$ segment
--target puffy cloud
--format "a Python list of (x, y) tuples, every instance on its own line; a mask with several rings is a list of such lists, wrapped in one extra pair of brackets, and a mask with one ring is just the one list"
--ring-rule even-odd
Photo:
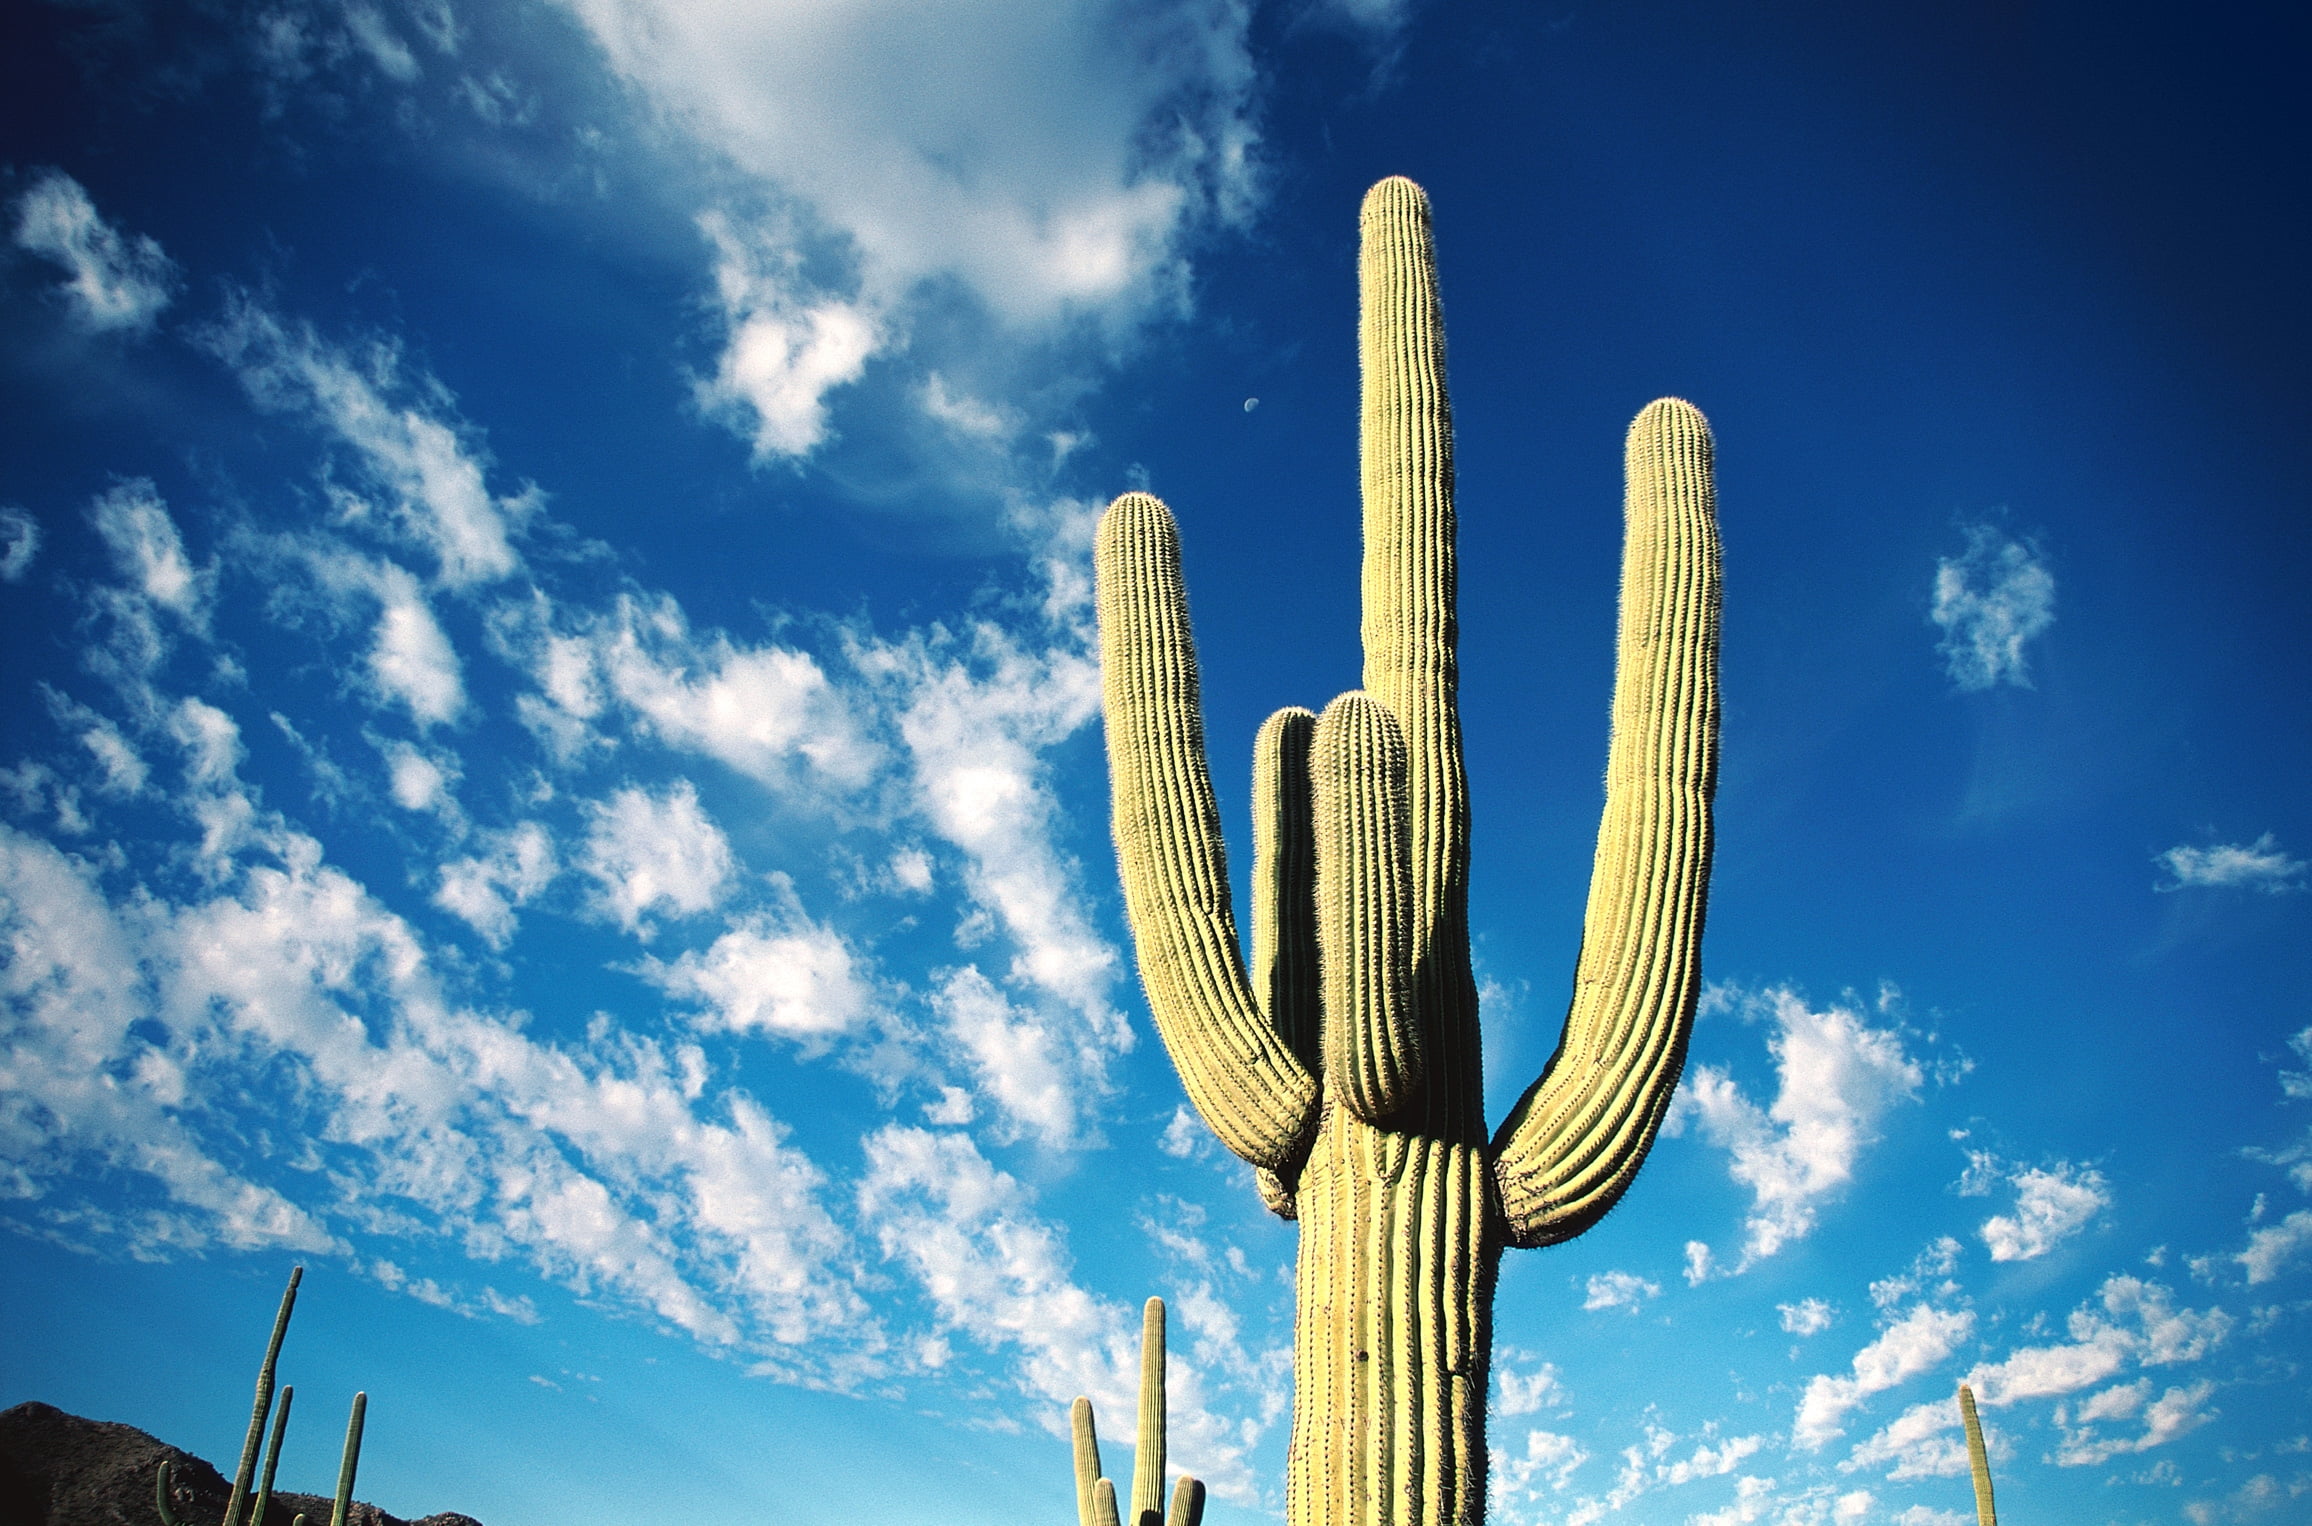
[(394, 401), (398, 393), (427, 394), (428, 383), (404, 380), (397, 351), (381, 344), (356, 353), (327, 344), (309, 325), (290, 324), (242, 296), (206, 338), (261, 406), (302, 417), (351, 450), (365, 482), (384, 499), (378, 505), (339, 490), (337, 508), (346, 523), (365, 525), (432, 552), (443, 587), (467, 589), (506, 578), (522, 565), (512, 537), (537, 507), (535, 490), (493, 496), (485, 480), (486, 459), (456, 421), (440, 419), (430, 407)]
[(1828, 1329), (1835, 1319), (1835, 1312), (1830, 1304), (1823, 1299), (1810, 1297), (1793, 1304), (1789, 1303), (1776, 1305), (1781, 1328), (1787, 1333), (1804, 1338)]
[(2247, 889), (2276, 895), (2305, 889), (2307, 862), (2291, 857), (2280, 848), (2275, 836), (2267, 832), (2250, 844), (2221, 844), (2204, 848), (2180, 845), (2154, 856), (2172, 878), (2154, 888), (2167, 892), (2192, 887)]
[(1842, 1431), (1843, 1416), (1872, 1396), (1942, 1364), (1973, 1331), (1975, 1321), (1972, 1311), (1940, 1309), (1919, 1303), (1853, 1357), (1850, 1375), (1816, 1374), (1804, 1391), (1791, 1432), (1795, 1444), (1816, 1450)]
[(2216, 1388), (2212, 1380), (2202, 1380), (2191, 1385), (2169, 1387), (2158, 1399), (2145, 1403), (2151, 1384), (2147, 1381), (2107, 1391), (2082, 1405), (2076, 1417), (2082, 1422), (2134, 1418), (2140, 1410), (2143, 1430), (2135, 1436), (2102, 1437), (2090, 1423), (2067, 1428), (2054, 1457), (2059, 1466), (2097, 1466), (2116, 1456), (2142, 1453), (2194, 1430), (2213, 1417), (2206, 1404)]
[(2017, 1349), (1998, 1362), (1979, 1365), (1967, 1377), (1981, 1405), (1994, 1409), (2029, 1400), (2062, 1397), (2111, 1379), (2132, 1362), (2148, 1368), (2196, 1362), (2227, 1338), (2234, 1322), (2225, 1311), (2178, 1309), (2169, 1288), (2123, 1274), (2107, 1278), (2094, 1301), (2069, 1315), (2066, 1342)]
[(1620, 1308), (1634, 1314), (1644, 1300), (1659, 1296), (1659, 1285), (1628, 1272), (1615, 1270), (1588, 1277), (1583, 1307), (1585, 1311), (1599, 1311)]
[(601, 908), (625, 929), (650, 936), (645, 917), (662, 907), (679, 916), (698, 915), (714, 908), (734, 870), (728, 840), (700, 807), (695, 789), (686, 779), (656, 796), (634, 786), (619, 790), (607, 801), (589, 805), (590, 830), (579, 866), (599, 883)]
[(826, 393), (858, 379), (878, 342), (876, 321), (865, 305), (812, 294), (799, 280), (791, 252), (735, 228), (730, 218), (717, 210), (701, 218), (701, 227), (717, 249), (716, 286), (729, 336), (713, 377), (698, 384), (700, 399), (712, 410), (735, 419), (751, 436), (756, 458), (807, 455), (828, 435)]
[(1911, 1406), (1887, 1426), (1854, 1447), (1840, 1466), (1846, 1472), (1868, 1467), (1887, 1467), (1890, 1480), (1963, 1476), (1971, 1467), (1963, 1438), (1953, 1434), (1962, 1424), (1955, 1398), (1939, 1398)]
[[(1774, 989), (1747, 1000), (1748, 1012), (1771, 1014), (1776, 1029), (1768, 1044), (1777, 1069), (1777, 1094), (1770, 1108), (1760, 1110), (1725, 1069), (1706, 1065), (1695, 1070), (1678, 1092), (1664, 1131), (1677, 1134), (1688, 1120), (1697, 1121), (1706, 1140), (1730, 1152), (1729, 1175), (1753, 1194), (1742, 1257), (1728, 1275), (1737, 1275), (1812, 1232), (1820, 1202), (1849, 1183), (1862, 1150), (1877, 1138), (1877, 1123), (1895, 1104), (1915, 1097), (1924, 1075), (1895, 1030), (1870, 1028), (1855, 1012), (1836, 1005), (1817, 1013), (1789, 989)], [(1695, 1267), (1706, 1275), (1709, 1261), (1705, 1250)]]
[(195, 632), (207, 631), (208, 607), (215, 579), (214, 568), (196, 569), (187, 556), (179, 530), (149, 479), (136, 479), (119, 484), (95, 500), (90, 509), (90, 520), (110, 550), (120, 572), (146, 600), (169, 611)]
[(1519, 1373), (1497, 1358), (1495, 1373), (1498, 1394), (1495, 1411), (1505, 1417), (1534, 1413), (1546, 1408), (1562, 1408), (1565, 1401), (1563, 1387), (1554, 1364), (1546, 1363), (1531, 1373)]
[(41, 173), (17, 201), (14, 237), (18, 246), (61, 267), (69, 277), (60, 290), (73, 319), (89, 331), (149, 331), (160, 311), (168, 305), (178, 281), (176, 266), (150, 236), (126, 236), (101, 217), (83, 185), (58, 169)]
[(2095, 1169), (2059, 1161), (2052, 1169), (2030, 1168), (2016, 1172), (2011, 1179), (2018, 1195), (2013, 1215), (1996, 1215), (1983, 1222), (1979, 1232), (1994, 1261), (2022, 1261), (2039, 1258), (2090, 1223), (2111, 1201), (2107, 1182)]
[(1963, 690), (1987, 690), (2002, 683), (2030, 688), (2024, 645), (2053, 625), (2056, 583), (2034, 548), (1981, 524), (1967, 528), (1967, 549), (1957, 557), (1939, 559), (1933, 585), (1931, 619), (1943, 632), (1939, 645), (1952, 680)]
[(779, 877), (777, 905), (746, 915), (704, 950), (686, 952), (670, 963), (648, 962), (643, 973), (672, 996), (698, 1004), (703, 1025), (737, 1033), (775, 1035), (814, 1046), (859, 1027), (869, 1016), (873, 996), (850, 946), (833, 929), (810, 920), (786, 879)]
[(489, 837), (484, 853), (443, 864), (434, 903), (465, 921), (494, 948), (504, 949), (515, 931), (515, 910), (542, 892), (557, 874), (558, 866), (551, 837), (541, 824), (527, 821)]
[(1564, 1492), (1575, 1473), (1592, 1455), (1570, 1436), (1538, 1428), (1528, 1429), (1522, 1452), (1495, 1451), (1490, 1464), (1495, 1486), (1505, 1502), (1539, 1499), (1545, 1489), (1550, 1492)]
[(1034, 1135), (1050, 1147), (1065, 1148), (1077, 1142), (1079, 1124), (1074, 1046), (1059, 1026), (1011, 1003), (976, 967), (967, 966), (945, 977), (932, 1003), (954, 1045), (974, 1073), (983, 1093), (994, 1101), (1015, 1128)]
[(462, 664), (414, 579), (406, 570), (390, 563), (375, 564), (371, 588), (380, 606), (369, 662), (370, 674), (382, 694), (405, 705), (421, 727), (453, 721), (464, 707)]
[(2297, 1256), (2312, 1247), (2312, 1210), (2295, 1210), (2278, 1223), (2256, 1229), (2250, 1236), (2247, 1247), (2235, 1257), (2245, 1270), (2249, 1284), (2258, 1284), (2276, 1279)]

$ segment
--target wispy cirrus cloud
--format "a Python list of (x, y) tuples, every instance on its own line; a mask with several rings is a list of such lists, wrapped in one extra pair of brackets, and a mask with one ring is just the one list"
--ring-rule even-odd
[(54, 169), (41, 173), (16, 200), (13, 235), (18, 247), (64, 269), (68, 278), (56, 291), (75, 323), (90, 332), (149, 332), (161, 311), (170, 303), (180, 279), (176, 265), (150, 236), (125, 234), (101, 216), (84, 186), (70, 175)]
[(2055, 618), (2055, 580), (2036, 548), (1983, 524), (1966, 528), (1967, 547), (1957, 556), (1938, 559), (1929, 616), (1942, 633), (1939, 644), (1951, 680), (1962, 690), (1981, 691), (2000, 686), (2031, 687), (2025, 647), (2052, 626)]

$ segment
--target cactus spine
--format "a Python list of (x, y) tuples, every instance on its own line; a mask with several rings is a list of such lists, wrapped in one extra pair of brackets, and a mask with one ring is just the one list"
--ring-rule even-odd
[(1144, 1306), (1141, 1354), (1141, 1376), (1129, 1520), (1120, 1519), (1115, 1486), (1102, 1472), (1093, 1408), (1089, 1399), (1079, 1396), (1071, 1407), (1071, 1426), (1079, 1526), (1200, 1526), (1205, 1490), (1194, 1477), (1181, 1476), (1172, 1493), (1169, 1514), (1164, 1508), (1163, 1483), (1167, 1458), (1165, 1366), (1166, 1354), (1166, 1313), (1161, 1298), (1150, 1297)]
[(1392, 177), (1369, 191), (1361, 214), (1360, 333), (1364, 522), (1362, 691), (1269, 718), (1255, 744), (1253, 939), (1249, 963), (1240, 955), (1206, 753), (1176, 530), (1162, 502), (1127, 492), (1103, 516), (1097, 553), (1105, 710), (1122, 887), (1151, 1011), (1189, 1097), (1222, 1142), (1253, 1166), (1263, 1200), (1300, 1224), (1295, 1407), (1286, 1492), (1290, 1526), (1442, 1526), (1483, 1520), (1491, 1301), (1500, 1251), (1559, 1242), (1589, 1229), (1625, 1191), (1650, 1147), (1680, 1072), (1697, 994), (1716, 760), (1719, 572), (1709, 427), (1695, 408), (1671, 398), (1647, 406), (1629, 430), (1619, 651), (1606, 790), (1572, 1005), (1558, 1052), (1492, 1136), (1484, 1127), (1478, 1007), (1467, 942), (1468, 805), (1458, 725), (1452, 443), (1428, 203), (1412, 182)]
[(1978, 1526), (1997, 1526), (1992, 1484), (1985, 1445), (1974, 1397), (1969, 1386), (1963, 1383), (1958, 1388), (1958, 1400), (1964, 1428), (1978, 1516)]

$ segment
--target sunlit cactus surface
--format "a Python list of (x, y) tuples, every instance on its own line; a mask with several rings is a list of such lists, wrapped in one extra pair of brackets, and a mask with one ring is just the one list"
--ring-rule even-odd
[(1629, 430), (1619, 645), (1604, 806), (1570, 1011), (1558, 1052), (1495, 1131), (1484, 1122), (1478, 1009), (1468, 944), (1469, 811), (1459, 729), (1452, 440), (1429, 205), (1412, 182), (1392, 177), (1364, 199), (1360, 261), (1364, 557), (1362, 686), (1323, 707), (1279, 710), (1255, 740), (1252, 948), (1241, 951), (1206, 754), (1177, 531), (1167, 506), (1144, 492), (1118, 497), (1102, 519), (1097, 552), (1106, 721), (1122, 882), (1148, 1002), (1190, 1099), (1225, 1146), (1253, 1166), (1263, 1201), (1299, 1225), (1296, 1390), (1286, 1496), (1291, 1526), (1477, 1522), (1483, 1518), (1491, 1300), (1501, 1250), (1559, 1242), (1591, 1228), (1629, 1186), (1655, 1135), (1681, 1070), (1699, 983), (1716, 755), (1719, 568), (1709, 428), (1696, 408), (1671, 398), (1646, 406)]

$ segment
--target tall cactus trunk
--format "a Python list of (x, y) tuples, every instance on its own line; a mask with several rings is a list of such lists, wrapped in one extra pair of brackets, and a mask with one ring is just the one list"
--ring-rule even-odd
[(1364, 1124), (1343, 1108), (1331, 1108), (1299, 1182), (1295, 1419), (1288, 1455), (1287, 1520), (1295, 1526), (1472, 1526), (1483, 1519), (1491, 1301), (1498, 1250), (1485, 1235), (1484, 1159), (1477, 1147)]

